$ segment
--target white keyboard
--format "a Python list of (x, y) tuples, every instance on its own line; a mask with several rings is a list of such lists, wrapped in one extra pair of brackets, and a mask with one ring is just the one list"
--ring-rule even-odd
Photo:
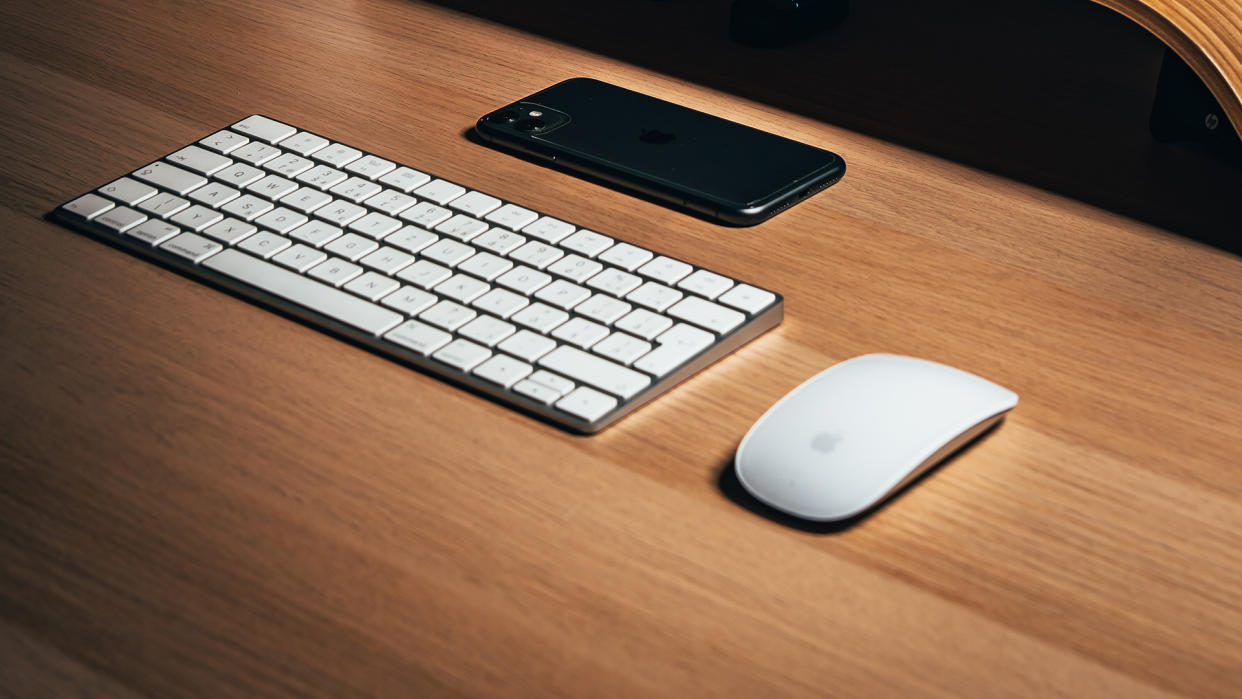
[(783, 301), (778, 294), (557, 219), (263, 116), (253, 115), (58, 207), (50, 216), (60, 222), (356, 342), (418, 368), (580, 433), (596, 432), (782, 321)]

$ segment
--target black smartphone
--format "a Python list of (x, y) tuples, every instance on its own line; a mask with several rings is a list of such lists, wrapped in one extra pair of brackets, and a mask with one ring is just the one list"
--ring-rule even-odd
[(593, 79), (576, 77), (556, 84), (479, 118), (475, 131), (486, 141), (542, 158), (570, 170), (585, 173), (733, 225), (754, 225), (840, 180), (846, 168), (843, 159), (832, 152)]

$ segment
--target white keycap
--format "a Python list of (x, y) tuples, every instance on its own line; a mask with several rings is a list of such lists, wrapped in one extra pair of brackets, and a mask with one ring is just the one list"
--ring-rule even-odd
[(653, 258), (654, 254), (649, 251), (627, 243), (617, 243), (599, 255), (598, 259), (602, 261), (632, 272)]
[(552, 277), (545, 273), (523, 266), (517, 266), (497, 278), (495, 283), (509, 288), (521, 294), (531, 295), (538, 289), (552, 281)]
[(280, 204), (306, 214), (309, 214), (332, 201), (332, 196), (310, 187), (303, 187), (280, 199)]
[(388, 295), (382, 299), (381, 303), (407, 315), (416, 315), (438, 301), (435, 295), (412, 286), (406, 285)]
[(241, 192), (220, 182), (211, 182), (194, 190), (189, 194), (189, 198), (209, 206), (218, 207), (240, 196)]
[(709, 346), (716, 340), (711, 333), (686, 324), (678, 324), (659, 336), (656, 348), (634, 362), (632, 367), (659, 377), (663, 376), (690, 359)]
[(539, 365), (572, 379), (628, 400), (650, 384), (651, 380), (648, 376), (608, 360), (567, 345), (561, 345), (538, 360)]
[(428, 260), (419, 260), (398, 272), (396, 276), (402, 280), (410, 282), (424, 289), (430, 289), (453, 274), (449, 269)]
[(452, 216), (452, 212), (446, 208), (427, 202), (421, 202), (399, 213), (399, 217), (425, 229), (429, 229)]
[(257, 167), (239, 163), (234, 164), (215, 173), (213, 177), (234, 187), (244, 187), (264, 177), (268, 173)]
[(585, 386), (581, 386), (557, 402), (555, 406), (559, 409), (588, 421), (593, 421), (603, 416), (615, 408), (617, 404), (617, 399)]
[(383, 189), (380, 185), (358, 176), (353, 176), (330, 188), (329, 192), (338, 197), (359, 203), (369, 198)]
[(486, 215), (486, 220), (503, 227), (515, 230), (521, 229), (535, 221), (540, 216), (531, 210), (512, 204), (506, 204)]
[(674, 322), (665, 316), (657, 314), (645, 309), (637, 309), (616, 321), (615, 327), (646, 340), (652, 340), (671, 326)]
[(304, 131), (298, 133), (283, 140), (278, 143), (281, 148), (291, 151), (300, 156), (308, 156), (328, 145), (328, 141), (321, 137)]
[(384, 238), (385, 243), (402, 249), (411, 253), (415, 253), (435, 242), (439, 239), (436, 235), (413, 226), (405, 226)]
[(583, 349), (589, 349), (593, 345), (609, 335), (607, 327), (590, 321), (583, 318), (575, 317), (560, 325), (550, 333), (552, 337)]
[(527, 242), (525, 237), (502, 228), (493, 228), (471, 240), (472, 244), (485, 248), (498, 255), (506, 255)]
[(386, 296), (400, 287), (399, 283), (390, 278), (375, 272), (367, 272), (345, 284), (342, 288), (349, 292), (354, 293), (370, 301), (376, 301)]
[(380, 177), (379, 181), (402, 192), (407, 193), (429, 181), (430, 177), (426, 174), (408, 167), (399, 167), (394, 170)]
[(274, 144), (294, 134), (297, 130), (287, 124), (259, 115), (253, 115), (233, 125), (232, 129), (259, 140)]
[(267, 175), (261, 179), (248, 185), (247, 190), (271, 200), (277, 200), (291, 193), (299, 187), (298, 183), (277, 175)]
[(180, 227), (155, 219), (149, 219), (127, 230), (125, 234), (142, 240), (153, 246), (165, 241), (181, 232)]
[(306, 215), (285, 207), (278, 207), (253, 220), (255, 224), (268, 228), (279, 233), (286, 233), (303, 224), (309, 220)]
[(292, 243), (288, 239), (267, 231), (261, 231), (244, 239), (236, 246), (240, 249), (249, 252), (261, 258), (266, 259), (289, 247)]
[(466, 274), (456, 274), (435, 287), (433, 291), (441, 296), (463, 304), (467, 304), (490, 289), (488, 284)]
[(512, 262), (488, 252), (479, 252), (458, 265), (458, 269), (490, 282), (514, 266)]
[(530, 241), (509, 254), (509, 257), (537, 269), (543, 269), (563, 256), (564, 252), (552, 245), (537, 241)]
[(456, 214), (434, 227), (434, 231), (446, 235), (461, 241), (468, 241), (488, 229), (487, 224), (464, 214)]
[(680, 281), (677, 286), (698, 295), (712, 300), (732, 287), (734, 283), (732, 279), (703, 269), (699, 269)]
[(528, 330), (520, 330), (502, 342), (497, 348), (529, 362), (534, 361), (557, 346), (555, 341), (541, 335)]
[(591, 277), (586, 283), (589, 287), (594, 288), (616, 297), (623, 297), (641, 284), (643, 280), (637, 276), (616, 268), (608, 268)]
[(351, 162), (344, 167), (348, 171), (373, 180), (390, 172), (396, 168), (395, 163), (372, 155), (366, 155)]
[(412, 350), (425, 356), (451, 341), (453, 335), (425, 324), (416, 320), (409, 320), (402, 324), (385, 335), (385, 339)]
[(671, 288), (655, 282), (646, 282), (630, 293), (625, 297), (627, 301), (658, 311), (662, 312), (678, 301), (683, 297), (683, 293)]
[(564, 280), (556, 280), (535, 292), (535, 297), (564, 310), (569, 310), (590, 296), (591, 292), (584, 287), (576, 285)]
[(65, 210), (88, 220), (92, 219), (116, 206), (113, 202), (103, 197), (93, 194), (85, 194), (62, 206)]
[(583, 229), (571, 235), (560, 242), (560, 246), (590, 258), (594, 258), (612, 246), (614, 242), (613, 239), (595, 232)]
[(776, 298), (774, 294), (746, 284), (739, 284), (720, 296), (717, 300), (722, 303), (752, 314), (757, 313), (772, 303)]
[(300, 243), (294, 245), (272, 257), (272, 261), (296, 272), (303, 272), (325, 260), (327, 256), (321, 251)]
[(231, 159), (197, 146), (187, 146), (167, 156), (168, 160), (178, 166), (203, 175), (210, 175), (234, 163)]
[(472, 373), (484, 379), (503, 387), (508, 388), (532, 372), (533, 367), (529, 364), (505, 355), (494, 355), (474, 368)]
[(300, 182), (322, 190), (330, 188), (348, 179), (348, 175), (344, 172), (326, 165), (316, 165), (316, 166), (300, 174), (296, 179)]
[(506, 289), (494, 288), (472, 302), (472, 306), (502, 318), (507, 318), (530, 303), (526, 296), (520, 295)]
[(418, 315), (424, 321), (443, 329), (451, 331), (456, 329), (475, 317), (477, 313), (472, 309), (452, 301), (442, 300)]
[(149, 217), (145, 214), (128, 207), (120, 206), (105, 211), (95, 216), (93, 220), (116, 233), (122, 233), (144, 221)]
[(571, 234), (576, 230), (573, 225), (548, 216), (542, 216), (533, 222), (521, 228), (522, 233), (547, 243), (557, 243)]
[(453, 267), (475, 254), (475, 249), (468, 245), (455, 240), (444, 238), (425, 248), (420, 252), (421, 256), (447, 266)]
[(127, 177), (122, 177), (98, 189), (97, 191), (126, 205), (133, 206), (157, 193), (155, 188)]
[(200, 175), (163, 162), (157, 162), (135, 171), (132, 175), (146, 182), (171, 191), (178, 195), (184, 195), (207, 182), (206, 178)]
[(198, 141), (199, 144), (220, 153), (226, 154), (250, 142), (250, 139), (235, 132), (226, 129), (217, 132)]
[(331, 258), (310, 269), (307, 274), (334, 286), (340, 286), (363, 273), (363, 268), (345, 260), (337, 258)]
[(170, 216), (190, 206), (190, 201), (165, 192), (161, 192), (144, 200), (138, 205), (140, 209), (159, 216)]
[(379, 248), (379, 243), (366, 237), (351, 233), (347, 233), (324, 246), (324, 250), (352, 262), (359, 260)]
[(559, 397), (565, 395), (574, 389), (577, 385), (572, 381), (542, 369), (536, 371), (530, 375), (529, 379), (534, 382), (542, 385), (556, 392)]
[(391, 189), (385, 189), (366, 200), (362, 204), (376, 209), (390, 216), (394, 216), (418, 202), (415, 198), (401, 192)]
[(548, 305), (540, 303), (532, 303), (511, 316), (511, 320), (530, 329), (546, 334), (569, 318), (568, 313)]
[(631, 311), (631, 305), (607, 295), (597, 293), (575, 307), (575, 313), (604, 324), (610, 325)]
[(403, 320), (400, 314), (324, 285), (268, 262), (262, 261), (233, 249), (227, 249), (205, 260), (203, 266), (257, 287), (272, 294), (369, 333), (379, 335)]
[(627, 366), (651, 350), (651, 345), (647, 342), (622, 332), (615, 332), (590, 347), (593, 352)]
[(548, 388), (540, 384), (527, 380), (518, 381), (512, 389), (516, 392), (534, 399), (545, 404), (550, 404), (561, 397), (560, 395)]
[(293, 178), (309, 170), (316, 165), (308, 158), (291, 153), (286, 153), (265, 163), (263, 167), (270, 171), (288, 178)]
[(734, 329), (744, 321), (746, 316), (740, 312), (700, 298), (691, 296), (684, 299), (668, 308), (667, 314), (676, 318), (687, 321), (699, 326), (720, 334), (725, 334)]
[(375, 239), (381, 239), (402, 227), (401, 221), (376, 212), (372, 212), (347, 225), (349, 229)]
[(481, 346), (467, 340), (459, 338), (451, 342), (433, 354), (434, 358), (460, 370), (467, 371), (491, 356), (491, 351)]
[(227, 203), (222, 207), (223, 211), (245, 221), (251, 221), (266, 212), (275, 208), (271, 202), (251, 194), (245, 194)]
[(572, 281), (580, 283), (593, 276), (604, 268), (602, 264), (576, 254), (571, 254), (557, 260), (546, 268), (548, 272), (564, 277)]
[(337, 143), (333, 143), (319, 150), (312, 154), (313, 158), (337, 168), (341, 168), (363, 156), (361, 151), (345, 145)]
[(252, 141), (230, 152), (230, 156), (246, 162), (255, 166), (259, 165), (281, 154), (281, 150), (273, 146), (256, 141)]
[(459, 334), (488, 347), (492, 347), (517, 331), (517, 327), (511, 324), (487, 315), (480, 315), (464, 325), (458, 330)]
[(387, 275), (391, 275), (413, 263), (415, 258), (409, 254), (388, 246), (382, 246), (359, 261), (362, 265)]
[(181, 233), (163, 243), (159, 247), (194, 263), (201, 263), (225, 248), (219, 243), (193, 233)]
[(223, 219), (223, 215), (219, 212), (201, 205), (194, 205), (171, 217), (171, 221), (180, 225), (194, 232), (200, 232), (207, 227)]
[(203, 234), (224, 243), (232, 245), (253, 234), (257, 231), (257, 227), (251, 224), (243, 222), (233, 218), (226, 218), (203, 230)]
[(667, 285), (673, 285), (691, 273), (693, 267), (686, 263), (664, 256), (658, 256), (637, 269), (637, 273), (648, 278), (653, 279)]
[(502, 200), (476, 191), (470, 191), (452, 201), (451, 207), (474, 217), (481, 217), (501, 206)]
[(444, 205), (466, 192), (465, 188), (441, 179), (435, 179), (415, 189), (413, 193), (421, 198), (429, 200), (439, 205)]
[(345, 226), (366, 214), (367, 210), (363, 207), (350, 202), (338, 199), (316, 210), (315, 215), (338, 226)]
[(342, 229), (322, 221), (312, 219), (301, 226), (290, 231), (288, 236), (315, 247), (320, 247), (343, 235)]

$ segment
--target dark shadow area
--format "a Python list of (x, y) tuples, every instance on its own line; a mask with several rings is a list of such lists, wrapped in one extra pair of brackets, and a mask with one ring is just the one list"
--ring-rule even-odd
[(833, 522), (813, 522), (796, 517), (770, 506), (751, 495), (740, 482), (735, 471), (733, 458), (729, 459), (720, 469), (717, 478), (717, 486), (723, 495), (735, 504), (761, 517), (801, 531), (817, 534), (834, 534), (848, 530), (871, 515), (878, 509), (891, 506), (907, 492), (950, 462), (958, 455), (982, 441), (995, 432), (1005, 421), (1001, 420), (950, 454), (923, 473), (874, 506), (851, 518)]
[[(543, 0), (518, 4), (505, 0), (432, 0), (438, 4), (653, 70), (996, 173), (1132, 217), (1236, 253), (1242, 252), (1238, 195), (1242, 190), (1242, 169), (1193, 149), (1155, 142), (1147, 128), (1165, 46), (1136, 24), (1087, 0), (1012, 0), (1003, 4), (976, 0), (854, 0), (843, 23), (785, 47), (754, 48), (730, 40), (730, 0)], [(835, 143), (814, 144), (842, 153), (848, 163), (851, 154)]]

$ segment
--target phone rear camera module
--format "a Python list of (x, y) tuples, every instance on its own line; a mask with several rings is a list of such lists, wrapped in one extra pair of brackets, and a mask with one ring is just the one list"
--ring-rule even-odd
[(505, 109), (492, 113), (487, 117), (488, 121), (496, 123), (507, 124), (516, 121), (519, 117), (518, 111), (511, 109)]
[(525, 118), (516, 122), (514, 126), (517, 130), (525, 132), (532, 132), (541, 130), (545, 128), (546, 124), (542, 119), (534, 118)]

